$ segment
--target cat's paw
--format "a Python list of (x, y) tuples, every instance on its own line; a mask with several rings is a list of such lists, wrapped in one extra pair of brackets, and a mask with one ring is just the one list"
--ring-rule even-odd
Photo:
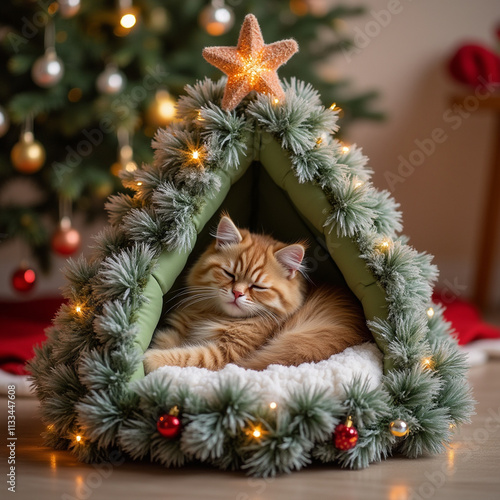
[(146, 374), (150, 373), (161, 367), (169, 364), (166, 358), (165, 359), (165, 354), (164, 350), (160, 349), (150, 349), (145, 352), (143, 359), (143, 363)]
[(245, 359), (237, 361), (235, 364), (243, 368), (252, 370), (257, 371), (261, 371), (266, 369), (269, 365), (266, 361), (255, 359), (248, 358), (250, 359)]

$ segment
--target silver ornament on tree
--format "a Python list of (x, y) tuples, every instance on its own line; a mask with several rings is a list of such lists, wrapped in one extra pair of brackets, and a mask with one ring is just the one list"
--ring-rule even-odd
[(7, 132), (9, 128), (10, 124), (10, 120), (6, 110), (1, 105), (0, 108), (0, 137), (4, 136)]
[(199, 23), (207, 32), (209, 34), (213, 36), (219, 36), (224, 34), (230, 30), (234, 23), (234, 14), (231, 8), (227, 7), (224, 2), (224, 0), (212, 0), (211, 3), (202, 10), (199, 16)]
[(62, 17), (67, 18), (73, 17), (75, 15), (79, 12), (81, 5), (81, 0), (58, 0), (59, 7), (59, 11)]
[(31, 75), (34, 82), (39, 86), (45, 88), (52, 87), (59, 83), (64, 74), (64, 65), (62, 61), (57, 55), (55, 48), (55, 28), (53, 22), (49, 21), (45, 29), (45, 38), (44, 42), (45, 48), (45, 53), (36, 60), (32, 68)]
[(124, 74), (120, 72), (114, 64), (108, 64), (102, 73), (100, 73), (97, 79), (96, 83), (97, 89), (100, 93), (105, 94), (114, 94), (118, 93), (122, 91), (125, 85), (126, 79)]

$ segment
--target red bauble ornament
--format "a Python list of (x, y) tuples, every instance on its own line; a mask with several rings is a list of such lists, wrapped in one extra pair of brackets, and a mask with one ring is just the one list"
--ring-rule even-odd
[(28, 292), (35, 286), (36, 280), (36, 275), (34, 271), (26, 266), (22, 266), (13, 272), (11, 279), (12, 285), (15, 290), (24, 293)]
[(67, 217), (62, 217), (59, 228), (52, 236), (51, 247), (53, 251), (62, 256), (69, 256), (76, 252), (80, 246), (81, 238), (79, 232), (75, 229), (71, 227), (71, 220)]
[(179, 410), (177, 406), (174, 406), (169, 412), (162, 415), (158, 418), (157, 423), (157, 429), (160, 434), (164, 437), (168, 439), (173, 439), (180, 435), (181, 431), (181, 423), (179, 417), (178, 419)]
[(348, 417), (345, 424), (338, 424), (335, 429), (334, 434), (334, 444), (337, 449), (345, 451), (353, 448), (357, 444), (358, 438), (358, 431), (353, 425), (351, 417)]

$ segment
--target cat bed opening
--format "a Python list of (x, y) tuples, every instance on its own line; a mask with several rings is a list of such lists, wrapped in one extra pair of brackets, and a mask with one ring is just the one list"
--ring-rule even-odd
[[(416, 252), (399, 233), (401, 226), (397, 205), (388, 193), (374, 189), (364, 155), (354, 145), (347, 152), (333, 136), (337, 114), (321, 106), (318, 94), (309, 86), (294, 80), (285, 84), (286, 100), (279, 105), (266, 95), (249, 96), (232, 113), (220, 109), (224, 82), (203, 81), (188, 89), (177, 105), (183, 120), (158, 133), (153, 144), (156, 150), (154, 163), (123, 175), (123, 182), (135, 195), (116, 195), (109, 200), (110, 226), (97, 236), (93, 258), (70, 261), (66, 270), (68, 306), (64, 304), (31, 366), (43, 417), (47, 424), (46, 441), (52, 447), (71, 450), (81, 461), (105, 460), (116, 448), (133, 458), (147, 458), (171, 466), (198, 459), (222, 468), (241, 468), (263, 477), (304, 467), (313, 459), (361, 468), (396, 451), (411, 457), (442, 450), (456, 425), (468, 421), (473, 404), (465, 377), (466, 365), (440, 309), (431, 303), (432, 285), (438, 273), (427, 254)], [(207, 245), (210, 229), (224, 207), (239, 224), (289, 242), (305, 236), (317, 246), (317, 272), (325, 279), (348, 287), (360, 302), (377, 346), (367, 344), (359, 359), (373, 360), (373, 377), (349, 374), (337, 388), (333, 372), (317, 363), (306, 375), (294, 366), (282, 378), (280, 367), (270, 367), (276, 379), (266, 387), (257, 374), (251, 381), (234, 371), (223, 377), (173, 367), (144, 376), (141, 357), (149, 345), (164, 308), (164, 298), (173, 293), (191, 259)], [(344, 421), (346, 428), (355, 427), (360, 438), (350, 449), (335, 446), (334, 433)], [(346, 349), (337, 365), (344, 376), (351, 357), (354, 353)], [(170, 420), (178, 424), (175, 435), (166, 435), (159, 423)]]

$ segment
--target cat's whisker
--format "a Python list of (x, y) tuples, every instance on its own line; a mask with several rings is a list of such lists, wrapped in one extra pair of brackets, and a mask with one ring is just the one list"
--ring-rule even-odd
[(168, 299), (165, 303), (166, 304), (172, 301), (172, 300), (180, 298), (182, 296), (195, 292), (210, 291), (214, 291), (215, 289), (214, 287), (210, 286), (187, 286), (180, 289), (179, 290), (175, 295)]
[(217, 297), (217, 293), (212, 290), (211, 292), (207, 291), (202, 292), (195, 294), (190, 295), (187, 297), (185, 297), (181, 300), (173, 305), (168, 309), (167, 313), (171, 311), (172, 309), (177, 308), (183, 308), (183, 309), (189, 305), (193, 304), (200, 301), (196, 299), (207, 300), (212, 299)]

